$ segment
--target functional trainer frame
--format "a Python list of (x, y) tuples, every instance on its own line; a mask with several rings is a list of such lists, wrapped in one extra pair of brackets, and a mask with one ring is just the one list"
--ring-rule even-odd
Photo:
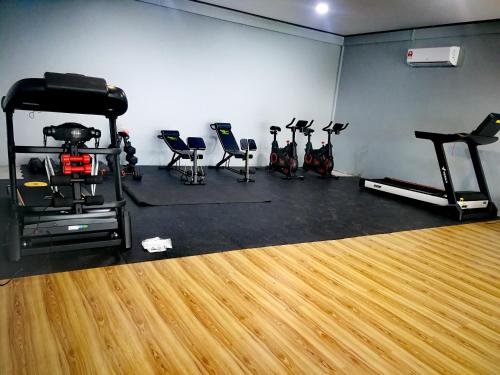
[(74, 74), (45, 73), (44, 78), (28, 78), (16, 82), (2, 99), (2, 108), (6, 116), (11, 206), (11, 219), (9, 223), (9, 260), (18, 261), (22, 256), (50, 252), (120, 246), (125, 249), (131, 248), (131, 228), (130, 217), (126, 209), (122, 189), (120, 172), (117, 167), (114, 171), (115, 200), (101, 204), (96, 207), (91, 206), (87, 207), (78, 203), (66, 207), (44, 206), (23, 206), (18, 197), (16, 170), (16, 153), (62, 154), (67, 150), (63, 147), (33, 146), (20, 146), (15, 144), (13, 119), (15, 110), (68, 113), (105, 116), (109, 121), (109, 129), (112, 148), (99, 148), (75, 147), (75, 153), (96, 155), (100, 154), (112, 155), (116, 166), (119, 162), (118, 157), (121, 151), (117, 146), (116, 119), (127, 111), (128, 103), (125, 94), (120, 88), (108, 85), (104, 79)]
[[(252, 152), (257, 150), (256, 142), (252, 139), (241, 139), (240, 142), (241, 150), (238, 145), (234, 136), (231, 130), (231, 124), (227, 123), (215, 123), (210, 125), (211, 128), (217, 132), (218, 138), (224, 150), (224, 154), (221, 160), (215, 165), (215, 169), (224, 168), (234, 173), (245, 176), (237, 181), (240, 182), (255, 182), (255, 180), (249, 177), (251, 174), (255, 174), (255, 169), (249, 167), (249, 162), (253, 157)], [(231, 157), (244, 160), (244, 169), (237, 169), (230, 166), (229, 164)]]
[[(179, 131), (173, 130), (162, 130), (158, 136), (158, 138), (163, 140), (171, 150), (174, 153), (171, 160), (166, 167), (160, 167), (160, 169), (175, 170), (180, 173), (186, 185), (201, 185), (205, 184), (204, 180), (205, 176), (203, 168), (198, 165), (198, 160), (203, 159), (203, 155), (198, 152), (205, 150), (206, 146), (202, 137), (187, 137), (187, 145), (180, 137)], [(193, 163), (189, 168), (190, 169), (181, 167), (178, 163), (182, 159), (188, 159)]]
[[(384, 192), (432, 204), (447, 209), (451, 216), (461, 221), (464, 219), (493, 218), (497, 216), (497, 208), (492, 201), (482, 166), (478, 150), (478, 146), (494, 143), (499, 139), (495, 135), (500, 129), (500, 114), (490, 113), (472, 133), (465, 133), (444, 134), (428, 132), (415, 131), (415, 137), (432, 141), (436, 153), (444, 190), (400, 180), (390, 178), (378, 179), (360, 179), (360, 187)], [(454, 143), (461, 142), (465, 143), (468, 147), (478, 185), (480, 191), (455, 191), (444, 148), (444, 143)]]

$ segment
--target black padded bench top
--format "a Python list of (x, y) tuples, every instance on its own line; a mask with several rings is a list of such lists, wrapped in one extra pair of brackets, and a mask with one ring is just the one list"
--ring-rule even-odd
[(244, 152), (241, 151), (235, 138), (231, 130), (231, 124), (227, 123), (215, 123), (210, 126), (215, 130), (216, 130), (220, 141), (224, 151), (237, 157), (240, 157), (237, 155), (244, 155)]
[(167, 144), (174, 152), (181, 153), (186, 152), (190, 155), (190, 150), (188, 146), (180, 137), (179, 131), (171, 130), (161, 130), (161, 134), (158, 137), (164, 140)]
[(188, 137), (187, 140), (187, 144), (190, 150), (205, 150), (206, 148), (205, 142), (204, 142), (203, 138), (199, 137)]

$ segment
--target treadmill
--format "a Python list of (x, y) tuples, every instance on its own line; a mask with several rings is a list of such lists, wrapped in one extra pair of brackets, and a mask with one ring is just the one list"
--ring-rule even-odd
[[(391, 178), (375, 179), (360, 178), (360, 187), (396, 195), (430, 204), (442, 208), (451, 216), (460, 221), (468, 219), (480, 219), (495, 218), (497, 214), (497, 208), (491, 198), (478, 151), (478, 146), (494, 143), (498, 140), (497, 133), (500, 129), (500, 114), (490, 113), (472, 133), (445, 134), (429, 132), (415, 131), (415, 137), (422, 139), (426, 139), (433, 142), (436, 153), (444, 188), (440, 189), (415, 183)], [(467, 144), (478, 184), (479, 191), (455, 191), (444, 148), (444, 143), (454, 143), (462, 142)]]

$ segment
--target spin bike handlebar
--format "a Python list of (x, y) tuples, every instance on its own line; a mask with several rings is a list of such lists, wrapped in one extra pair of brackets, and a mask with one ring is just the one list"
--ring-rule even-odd
[(295, 116), (290, 123), (286, 125), (287, 126), (285, 127), (290, 129), (293, 125), (296, 119)]
[(334, 121), (330, 121), (330, 123), (325, 127), (321, 129), (324, 131), (328, 131), (331, 126), (332, 126), (333, 122)]

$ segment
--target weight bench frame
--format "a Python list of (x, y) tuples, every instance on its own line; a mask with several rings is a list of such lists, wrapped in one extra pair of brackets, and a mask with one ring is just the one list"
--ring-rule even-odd
[[(218, 162), (214, 168), (219, 169), (223, 168), (245, 177), (238, 179), (238, 182), (255, 182), (255, 180), (250, 178), (250, 174), (255, 174), (255, 169), (249, 168), (249, 160), (253, 158), (253, 156), (250, 152), (258, 150), (254, 139), (246, 139), (244, 138), (240, 140), (240, 147), (237, 143), (231, 130), (231, 124), (227, 123), (214, 123), (210, 125), (211, 129), (215, 130), (224, 152), (222, 159)], [(232, 157), (239, 159), (243, 159), (245, 163), (244, 169), (238, 169), (230, 166), (229, 164)]]
[[(205, 175), (202, 168), (198, 166), (198, 160), (203, 159), (203, 155), (198, 153), (198, 151), (205, 150), (206, 148), (203, 138), (199, 137), (187, 137), (187, 145), (180, 136), (179, 131), (173, 130), (162, 130), (158, 138), (164, 141), (173, 153), (171, 161), (165, 166), (159, 167), (159, 169), (174, 170), (181, 174), (181, 178), (185, 178), (184, 185), (205, 185), (204, 181)], [(182, 168), (180, 165), (180, 159), (189, 159), (192, 163), (189, 171), (186, 167)], [(177, 147), (170, 141), (177, 141), (178, 143)], [(177, 139), (173, 140), (169, 139), (168, 137), (174, 137)], [(202, 173), (198, 173), (200, 169)]]

